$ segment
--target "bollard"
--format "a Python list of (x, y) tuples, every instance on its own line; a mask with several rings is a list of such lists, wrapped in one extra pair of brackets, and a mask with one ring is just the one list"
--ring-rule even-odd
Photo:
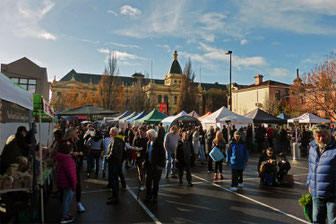
[(292, 152), (293, 160), (299, 160), (301, 156), (299, 145), (300, 144), (295, 142), (293, 143), (292, 144)]

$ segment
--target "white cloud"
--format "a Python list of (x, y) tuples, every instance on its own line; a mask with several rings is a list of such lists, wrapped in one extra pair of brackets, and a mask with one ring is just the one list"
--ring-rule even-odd
[(240, 44), (243, 45), (247, 44), (248, 40), (244, 39), (240, 41)]
[(172, 52), (172, 51), (169, 45), (165, 44), (162, 45), (158, 44), (155, 46), (166, 49), (168, 52)]
[(237, 6), (239, 7), (239, 11), (234, 19), (238, 25), (242, 27), (246, 30), (257, 28), (268, 28), (284, 30), (296, 33), (305, 34), (335, 34), (336, 31), (329, 26), (321, 23), (323, 16), (327, 15), (332, 16), (336, 16), (336, 4), (331, 0), (284, 0), (280, 1), (258, 0), (242, 0), (237, 2)]
[(98, 52), (104, 54), (111, 54), (109, 53), (115, 54), (118, 61), (120, 61), (124, 62), (130, 60), (146, 60), (145, 58), (132, 54), (126, 52), (116, 51), (112, 51), (108, 49), (104, 48), (99, 48), (101, 49), (97, 49)]
[(269, 73), (271, 77), (278, 78), (286, 78), (291, 76), (290, 72), (286, 69), (282, 68), (273, 68)]
[[(266, 61), (263, 57), (259, 56), (249, 57), (241, 57), (234, 54), (234, 51), (232, 54), (232, 63), (237, 69), (241, 69), (242, 67), (246, 68), (253, 67), (261, 67), (267, 65)], [(203, 43), (200, 43), (201, 48), (205, 51), (203, 57), (207, 58), (211, 60), (229, 61), (230, 59), (229, 55), (225, 55), (227, 50), (215, 48), (210, 46)]]
[(135, 48), (140, 49), (140, 47), (138, 45), (124, 44), (113, 42), (108, 42), (110, 43), (106, 43), (108, 44), (119, 47), (128, 48)]
[(141, 12), (139, 9), (135, 8), (132, 7), (128, 5), (125, 5), (120, 8), (120, 12), (122, 15), (126, 15), (132, 17), (134, 17), (142, 13)]
[(118, 14), (112, 10), (109, 10), (106, 12), (115, 16), (118, 16)]
[(56, 36), (42, 28), (40, 24), (44, 17), (55, 7), (55, 3), (49, 0), (41, 0), (39, 1), (35, 0), (29, 1), (21, 0), (17, 1), (3, 0), (2, 2), (2, 6), (0, 9), (0, 21), (2, 21), (0, 25), (0, 29), (5, 30), (12, 35), (23, 37), (32, 37), (41, 39), (52, 40), (56, 40)]

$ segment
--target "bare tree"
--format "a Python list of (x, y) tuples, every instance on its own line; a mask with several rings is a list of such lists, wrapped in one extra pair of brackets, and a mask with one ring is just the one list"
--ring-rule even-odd
[(124, 103), (124, 98), (125, 94), (124, 87), (121, 85), (120, 80), (116, 75), (117, 71), (117, 60), (116, 55), (114, 52), (110, 52), (105, 70), (100, 82), (99, 82), (97, 90), (97, 95), (99, 103), (100, 106), (106, 109), (115, 110), (122, 110), (124, 107), (125, 101)]
[(194, 83), (195, 74), (192, 69), (192, 64), (190, 58), (189, 59), (184, 68), (183, 73), (182, 80), (178, 97), (176, 108), (177, 112), (184, 110), (189, 112), (193, 110), (194, 110), (199, 113), (199, 105), (198, 92), (196, 83)]
[(155, 107), (155, 102), (147, 94), (143, 88), (143, 85), (138, 81), (131, 89), (131, 93), (130, 95), (128, 107), (131, 111), (140, 112), (144, 111), (149, 112)]

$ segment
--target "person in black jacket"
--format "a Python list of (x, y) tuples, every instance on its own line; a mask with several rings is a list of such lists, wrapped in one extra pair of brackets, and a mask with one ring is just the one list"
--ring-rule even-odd
[(188, 141), (188, 134), (186, 131), (182, 131), (182, 140), (179, 140), (178, 145), (177, 145), (175, 154), (176, 156), (176, 167), (178, 168), (179, 172), (179, 184), (182, 185), (183, 183), (182, 179), (184, 170), (186, 171), (186, 177), (188, 184), (189, 188), (193, 186), (192, 182), (191, 171), (191, 150), (190, 144)]
[(259, 172), (260, 182), (264, 184), (264, 180), (265, 174), (273, 174), (273, 184), (276, 184), (275, 178), (277, 177), (277, 162), (276, 157), (274, 153), (272, 148), (267, 148), (261, 156), (260, 156), (257, 168), (258, 174)]
[(161, 178), (161, 173), (165, 166), (165, 159), (166, 161), (165, 151), (163, 145), (163, 137), (162, 137), (159, 128), (159, 134), (153, 129), (151, 129), (146, 132), (148, 140), (147, 149), (145, 156), (144, 168), (145, 168), (147, 174), (146, 179), (146, 196), (144, 200), (146, 202), (153, 198), (153, 202), (156, 203), (157, 201), (159, 186), (159, 182)]
[(110, 130), (111, 139), (108, 148), (107, 159), (108, 163), (109, 175), (110, 182), (112, 186), (112, 195), (107, 202), (107, 204), (114, 204), (118, 202), (119, 200), (119, 181), (118, 177), (121, 169), (122, 168), (123, 156), (125, 145), (122, 136), (118, 135), (119, 131), (118, 128), (114, 127)]

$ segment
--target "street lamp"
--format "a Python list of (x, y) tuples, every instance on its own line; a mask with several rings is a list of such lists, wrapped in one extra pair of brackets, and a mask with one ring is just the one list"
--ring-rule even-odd
[(230, 96), (229, 101), (230, 109), (232, 112), (232, 92), (231, 88), (232, 78), (232, 51), (226, 51), (225, 54), (230, 55), (230, 84), (229, 88), (230, 92)]

